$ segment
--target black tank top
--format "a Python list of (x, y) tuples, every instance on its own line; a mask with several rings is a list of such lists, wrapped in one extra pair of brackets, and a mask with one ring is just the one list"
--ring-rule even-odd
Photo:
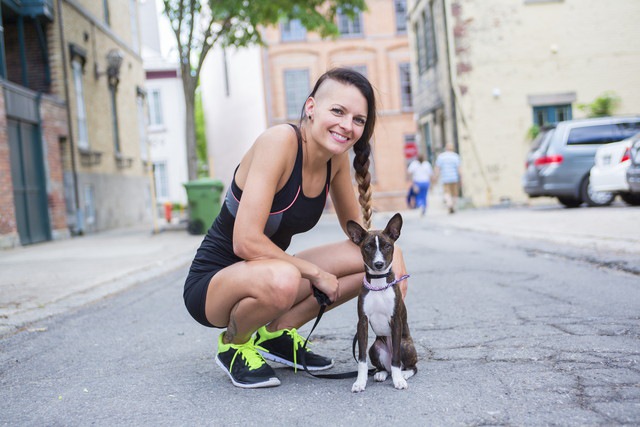
[[(297, 126), (291, 125), (295, 130), (298, 143), (297, 154), (294, 167), (290, 177), (282, 189), (275, 194), (268, 219), (264, 231), (265, 235), (282, 250), (287, 250), (293, 235), (308, 231), (316, 225), (324, 209), (329, 191), (331, 172), (331, 161), (327, 161), (325, 190), (315, 197), (307, 197), (302, 191), (302, 173), (303, 155), (301, 134)], [(234, 177), (225, 197), (220, 213), (207, 233), (197, 252), (189, 273), (210, 273), (242, 260), (234, 254), (232, 241), (235, 219), (242, 195), (242, 191), (237, 185)]]

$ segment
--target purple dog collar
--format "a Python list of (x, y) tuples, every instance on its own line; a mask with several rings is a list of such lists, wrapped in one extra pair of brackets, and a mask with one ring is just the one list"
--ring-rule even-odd
[(366, 276), (363, 279), (363, 286), (367, 289), (371, 291), (381, 291), (386, 289), (397, 284), (398, 283), (410, 277), (410, 275), (406, 274), (397, 279), (396, 279), (382, 287), (374, 287), (367, 281)]

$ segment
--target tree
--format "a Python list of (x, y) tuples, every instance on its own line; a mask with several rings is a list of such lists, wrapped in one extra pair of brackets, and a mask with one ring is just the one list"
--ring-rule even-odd
[(198, 165), (196, 145), (195, 108), (195, 94), (204, 60), (213, 46), (229, 47), (243, 47), (263, 43), (259, 27), (273, 25), (281, 21), (298, 19), (307, 30), (318, 32), (323, 37), (338, 35), (338, 29), (334, 21), (339, 8), (343, 14), (353, 17), (359, 11), (366, 9), (365, 0), (170, 0), (163, 0), (164, 9), (163, 13), (168, 17), (176, 39), (186, 105), (186, 134), (188, 173), (190, 180), (197, 178)]
[(194, 117), (195, 126), (196, 150), (198, 162), (198, 177), (205, 177), (209, 176), (209, 169), (207, 159), (207, 144), (205, 132), (204, 112), (202, 102), (202, 93), (198, 88), (196, 92), (195, 105), (195, 119)]

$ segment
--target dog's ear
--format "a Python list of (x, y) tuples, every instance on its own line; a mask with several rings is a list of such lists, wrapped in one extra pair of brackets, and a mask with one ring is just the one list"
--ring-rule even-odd
[(355, 221), (349, 220), (346, 225), (348, 235), (351, 241), (357, 245), (361, 243), (364, 238), (367, 232), (357, 223)]
[(396, 213), (389, 221), (386, 227), (383, 232), (383, 233), (387, 235), (394, 241), (395, 241), (399, 238), (401, 229), (403, 224), (402, 217), (400, 213)]

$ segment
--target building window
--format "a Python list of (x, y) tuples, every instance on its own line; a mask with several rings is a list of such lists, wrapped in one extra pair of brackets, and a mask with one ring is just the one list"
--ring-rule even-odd
[(167, 201), (169, 198), (167, 171), (166, 162), (155, 162), (153, 166), (154, 176), (156, 195), (158, 201)]
[(150, 94), (148, 101), (149, 113), (149, 126), (159, 126), (163, 125), (163, 119), (161, 98), (161, 94), (160, 89), (153, 89)]
[(110, 17), (108, 0), (103, 0), (104, 22), (105, 20), (106, 25), (110, 26)]
[(353, 19), (351, 18), (340, 10), (338, 10), (337, 15), (338, 23), (338, 27), (339, 31), (342, 36), (362, 36), (362, 16), (361, 12), (357, 12)]
[(435, 32), (434, 18), (433, 9), (433, 2), (429, 6), (429, 14), (423, 13), (424, 25), (424, 32), (426, 53), (426, 63), (427, 69), (434, 67), (437, 61), (437, 54)]
[(293, 19), (281, 24), (281, 39), (283, 42), (296, 41), (300, 41), (305, 40), (306, 36), (306, 29), (299, 20)]
[(310, 91), (309, 86), (309, 71), (305, 69), (306, 70), (284, 70), (284, 81), (286, 100), (286, 115), (288, 119), (297, 118), (301, 111)]
[(89, 150), (89, 147), (87, 121), (84, 96), (83, 75), (83, 67), (80, 60), (72, 60), (72, 68), (76, 100), (76, 116), (78, 131), (77, 145), (79, 149)]
[(425, 156), (429, 161), (433, 162), (433, 147), (431, 131), (431, 126), (429, 122), (425, 122), (422, 127), (422, 132), (421, 136), (423, 141), (422, 146), (424, 149)]
[(85, 223), (90, 225), (95, 224), (96, 220), (95, 198), (93, 186), (91, 185), (85, 185), (84, 190), (84, 207)]
[(414, 32), (415, 38), (416, 54), (418, 65), (418, 70), (420, 75), (424, 73), (427, 69), (427, 65), (425, 48), (425, 39), (423, 35), (424, 31), (424, 27), (416, 23), (414, 26)]
[(559, 105), (539, 106), (533, 107), (533, 120), (535, 124), (541, 127), (546, 125), (550, 125), (562, 121), (572, 119), (572, 108), (570, 104), (565, 105)]
[(408, 110), (412, 109), (412, 96), (410, 74), (410, 63), (403, 63), (399, 65), (400, 82), (401, 96), (401, 104), (402, 110)]
[(406, 0), (395, 0), (394, 3), (395, 9), (396, 29), (397, 33), (404, 34), (407, 30), (407, 17), (406, 4)]
[(110, 84), (109, 89), (111, 102), (112, 116), (112, 123), (113, 139), (114, 151), (117, 156), (122, 154), (119, 133), (118, 109), (117, 108), (117, 86)]
[(143, 94), (138, 94), (136, 101), (137, 107), (138, 127), (138, 131), (140, 143), (140, 156), (141, 160), (145, 162), (149, 160), (148, 151), (147, 137), (146, 132), (146, 124), (144, 108), (144, 104), (145, 100)]

